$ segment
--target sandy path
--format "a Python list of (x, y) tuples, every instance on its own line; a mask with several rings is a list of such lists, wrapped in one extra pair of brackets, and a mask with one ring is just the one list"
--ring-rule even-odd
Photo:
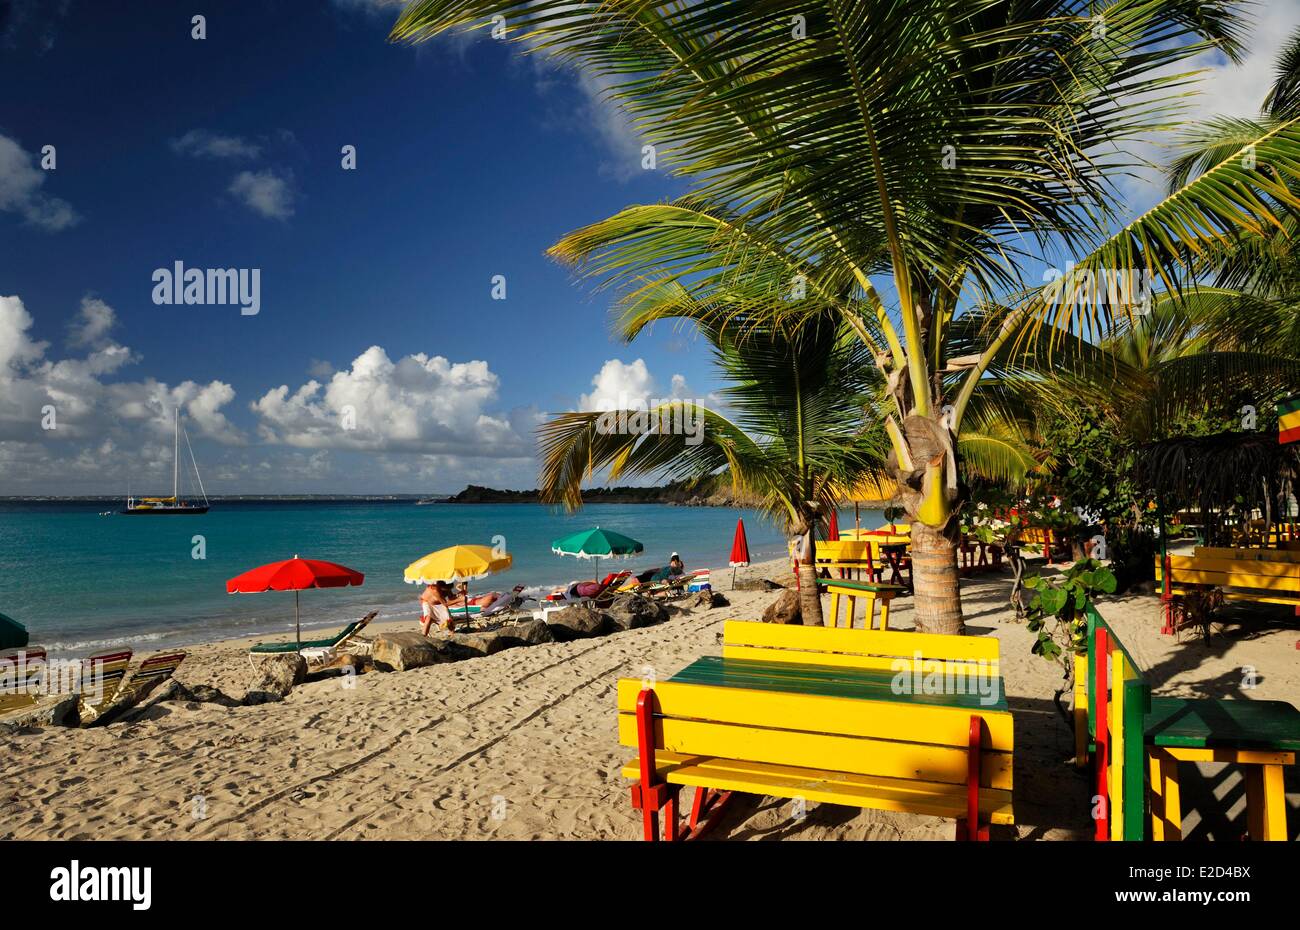
[[(154, 719), (96, 729), (0, 736), (0, 838), (635, 838), (640, 833), (619, 768), (635, 752), (617, 745), (613, 688), (617, 677), (641, 677), (648, 665), (665, 678), (700, 654), (717, 651), (724, 618), (756, 619), (774, 595), (735, 591), (731, 608), (683, 613), (662, 625), (593, 640), (509, 650), (486, 658), (398, 673), (309, 683), (278, 704), (228, 709), (215, 705), (164, 704)], [(1016, 826), (1003, 834), (1028, 839), (1087, 837), (1089, 780), (1068, 764), (1073, 738), (1051, 702), (1060, 671), (1028, 651), (1030, 635), (1006, 610), (1006, 581), (991, 579), (962, 585), (971, 630), (1001, 639), (1004, 675), (1016, 721)], [(1234, 628), (1210, 644), (1159, 636), (1158, 603), (1151, 597), (1110, 602), (1102, 608), (1162, 693), (1232, 695), (1300, 701), (1295, 628), (1276, 623)], [(787, 801), (746, 797), (737, 803), (717, 835), (735, 838), (950, 838), (952, 823), (932, 818), (813, 805), (801, 819)], [(1217, 765), (1188, 778), (1189, 805), (1209, 790), (1229, 800), (1226, 818), (1217, 803), (1204, 823), (1195, 811), (1186, 818), (1188, 834), (1239, 836), (1244, 798), (1239, 775)], [(237, 695), (249, 674), (241, 642), (198, 647), (179, 676), (188, 683), (214, 683)], [(1256, 686), (1245, 696), (1241, 687), (1246, 666), (1255, 669)], [(907, 600), (894, 613), (899, 629), (911, 626)], [(1300, 808), (1300, 790), (1293, 770), (1288, 781), (1293, 808)], [(1292, 810), (1291, 830), (1300, 832), (1300, 815)]]

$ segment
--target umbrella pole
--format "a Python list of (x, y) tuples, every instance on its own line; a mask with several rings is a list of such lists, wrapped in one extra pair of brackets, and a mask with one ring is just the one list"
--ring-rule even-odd
[(295, 589), (295, 626), (297, 649), (299, 655), (301, 652), (300, 616), (299, 591)]
[(469, 583), (467, 579), (466, 584), (466, 590), (464, 596), (464, 604), (463, 604), (466, 623), (470, 623), (470, 598)]

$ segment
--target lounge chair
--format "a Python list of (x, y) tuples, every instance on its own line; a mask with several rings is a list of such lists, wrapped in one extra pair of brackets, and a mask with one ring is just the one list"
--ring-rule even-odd
[(102, 712), (94, 722), (101, 725), (106, 725), (116, 720), (125, 712), (136, 705), (163, 682), (169, 679), (188, 655), (183, 651), (171, 652), (161, 652), (147, 658), (140, 663), (121, 686), (115, 699)]
[(639, 582), (624, 588), (620, 593), (633, 593), (649, 597), (672, 597), (684, 595), (691, 584), (698, 581), (707, 580), (710, 570), (700, 570), (658, 581)]
[(542, 601), (540, 610), (533, 611), (534, 618), (545, 620), (548, 614), (573, 606), (593, 606), (600, 607), (607, 606), (621, 587), (632, 574), (629, 570), (609, 574), (600, 584), (600, 588), (595, 592), (585, 597), (577, 593), (577, 585), (582, 582), (574, 582), (563, 592), (551, 595)]
[(525, 597), (522, 593), (525, 587), (524, 585), (517, 585), (512, 591), (497, 598), (486, 608), (480, 611), (479, 616), (484, 618), (495, 617), (519, 611), (524, 603), (532, 598)]
[(377, 611), (372, 611), (361, 619), (350, 623), (333, 636), (299, 643), (293, 642), (257, 643), (250, 648), (250, 655), (273, 655), (300, 652), (309, 659), (322, 658), (336, 651), (346, 642), (355, 636), (377, 616)]
[(47, 655), (44, 649), (23, 648), (0, 657), (0, 714), (28, 707), (38, 701), (42, 677), (47, 668)]
[(119, 702), (136, 703), (161, 683), (170, 678), (188, 655), (185, 651), (160, 653), (149, 657), (140, 664), (119, 691)]
[(631, 575), (631, 571), (622, 571), (609, 574), (599, 583), (600, 587), (593, 593), (584, 596), (577, 593), (577, 587), (584, 582), (574, 582), (564, 591), (547, 597), (544, 606), (563, 607), (589, 603), (599, 604), (608, 602), (612, 594), (622, 586)]
[(79, 694), (78, 710), (82, 726), (94, 721), (113, 703), (121, 688), (133, 653), (129, 649), (93, 656), (83, 661), (81, 679), (78, 690)]

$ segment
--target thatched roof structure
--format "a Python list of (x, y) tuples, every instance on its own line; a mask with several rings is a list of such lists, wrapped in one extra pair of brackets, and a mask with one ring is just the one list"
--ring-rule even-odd
[(1177, 437), (1148, 444), (1139, 448), (1135, 472), (1137, 481), (1154, 495), (1165, 514), (1188, 508), (1199, 510), (1211, 534), (1224, 517), (1246, 518), (1256, 511), (1271, 523), (1277, 515), (1286, 511), (1300, 474), (1300, 444), (1280, 445), (1276, 433), (1246, 432), (1226, 432), (1204, 437)]

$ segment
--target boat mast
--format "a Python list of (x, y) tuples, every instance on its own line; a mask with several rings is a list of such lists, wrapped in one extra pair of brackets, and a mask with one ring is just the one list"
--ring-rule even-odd
[(179, 460), (178, 453), (179, 423), (179, 408), (175, 408), (174, 413), (174, 437), (173, 472), (174, 476), (173, 487), (173, 502), (178, 503), (178, 464)]

